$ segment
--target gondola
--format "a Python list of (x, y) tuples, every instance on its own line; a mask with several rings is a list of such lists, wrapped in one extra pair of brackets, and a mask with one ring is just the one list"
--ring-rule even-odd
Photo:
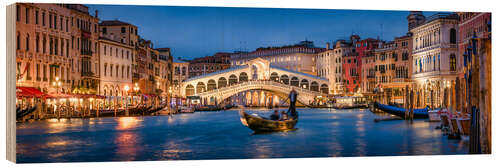
[(292, 89), (287, 100), (290, 99), (289, 112), (289, 119), (280, 121), (267, 119), (260, 116), (246, 113), (244, 110), (240, 110), (240, 120), (244, 126), (246, 126), (253, 130), (253, 131), (257, 133), (264, 132), (268, 132), (283, 131), (294, 130), (299, 118), (295, 105), (298, 94)]
[(28, 108), (24, 110), (19, 109), (18, 113), (17, 111), (16, 114), (16, 119), (22, 119), (23, 117), (32, 113), (36, 110), (37, 107), (36, 106), (34, 107)]
[(298, 121), (298, 116), (289, 120), (279, 121), (270, 120), (259, 116), (251, 115), (242, 110), (240, 110), (240, 116), (241, 116), (240, 120), (242, 123), (244, 125), (256, 132), (265, 132), (282, 131), (293, 130), (295, 125)]
[[(391, 114), (404, 118), (405, 116), (406, 109), (398, 107), (382, 104), (375, 102), (374, 105), (375, 108), (385, 112)], [(428, 112), (429, 108), (427, 106), (426, 108), (420, 109), (414, 109), (413, 112), (414, 114), (414, 118), (428, 118)]]

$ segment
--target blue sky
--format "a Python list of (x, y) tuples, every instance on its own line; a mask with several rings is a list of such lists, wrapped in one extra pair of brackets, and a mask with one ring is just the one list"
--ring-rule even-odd
[[(119, 5), (88, 5), (90, 14), (98, 9), (100, 20), (111, 20), (118, 19), (138, 26), (140, 36), (153, 42), (155, 47), (171, 47), (174, 58), (181, 57), (189, 59), (210, 55), (219, 52), (232, 52), (238, 50), (251, 51), (259, 47), (276, 46), (294, 44), (306, 39), (314, 42), (317, 47), (324, 47), (326, 43), (340, 39), (346, 39), (353, 33), (357, 34), (364, 38), (380, 38), (386, 40), (391, 40), (395, 37), (404, 35), (407, 31), (407, 24), (406, 17), (409, 11), (388, 11), (346, 10), (300, 9), (252, 8), (181, 7), (171, 6), (141, 6)], [(427, 16), (435, 12), (423, 12)]]

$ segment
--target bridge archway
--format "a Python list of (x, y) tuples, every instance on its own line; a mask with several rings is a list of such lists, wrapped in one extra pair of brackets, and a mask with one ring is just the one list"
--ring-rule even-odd
[(238, 79), (236, 75), (232, 74), (233, 75), (230, 75), (229, 79), (229, 83), (230, 87), (232, 85), (234, 85), (238, 83)]
[(216, 84), (215, 80), (211, 79), (207, 82), (207, 91), (209, 91), (213, 90), (217, 88), (217, 84)]
[(284, 84), (289, 85), (289, 79), (287, 75), (281, 75), (280, 80), (280, 82)]
[(320, 92), (326, 94), (328, 94), (328, 89), (329, 91), (328, 86), (329, 85), (323, 84), (322, 84), (320, 88)]
[(300, 87), (304, 89), (309, 89), (309, 81), (305, 79), (302, 79), (300, 83)]
[(242, 82), (247, 82), (248, 80), (248, 76), (246, 72), (241, 72), (239, 76), (239, 80), (240, 84)]
[(198, 82), (197, 86), (196, 87), (196, 93), (200, 93), (205, 92), (205, 90), (206, 88), (204, 83), (202, 82)]
[(293, 76), (290, 81), (290, 85), (293, 86), (299, 87), (299, 79), (297, 77)]
[(270, 79), (271, 81), (275, 81), (278, 82), (279, 80), (279, 78), (278, 73), (274, 72), (272, 74), (271, 72)]
[(227, 81), (225, 77), (220, 77), (218, 80), (218, 88), (226, 87), (227, 85)]
[(195, 91), (195, 89), (193, 85), (189, 84), (186, 86), (186, 96), (190, 96), (194, 95)]
[(317, 82), (313, 81), (312, 83), (311, 81), (310, 89), (311, 91), (315, 91), (318, 92), (319, 90), (319, 86)]

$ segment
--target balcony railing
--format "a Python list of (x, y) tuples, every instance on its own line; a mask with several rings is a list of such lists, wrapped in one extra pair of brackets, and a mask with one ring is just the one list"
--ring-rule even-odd
[(93, 77), (94, 75), (94, 73), (92, 72), (81, 72), (81, 76), (84, 77)]
[(88, 50), (81, 50), (81, 53), (79, 54), (83, 55), (87, 55), (91, 56), (92, 55), (92, 51)]

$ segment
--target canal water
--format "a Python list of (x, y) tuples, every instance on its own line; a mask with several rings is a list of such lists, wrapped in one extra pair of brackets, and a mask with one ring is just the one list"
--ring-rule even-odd
[[(147, 160), (191, 160), (214, 159), (271, 158), (324, 157), (419, 155), (466, 154), (469, 146), (465, 140), (450, 140), (435, 128), (440, 123), (432, 123), (421, 120), (417, 120), (412, 123), (402, 120), (385, 121), (376, 123), (373, 119), (386, 117), (389, 115), (378, 115), (362, 109), (343, 110), (325, 109), (298, 109), (300, 118), (295, 131), (260, 134), (255, 134), (249, 129), (241, 124), (237, 110), (218, 112), (199, 112), (191, 114), (179, 114), (171, 116), (117, 117), (84, 119), (58, 120), (57, 119), (17, 124), (17, 163), (42, 162), (118, 161)], [(269, 110), (248, 110), (247, 111), (265, 115), (271, 114)]]

